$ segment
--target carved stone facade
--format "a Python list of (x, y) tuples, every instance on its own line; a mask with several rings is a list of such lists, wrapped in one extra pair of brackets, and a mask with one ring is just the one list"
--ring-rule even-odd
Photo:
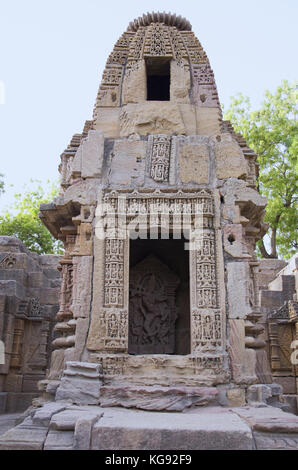
[(38, 381), (44, 378), (49, 364), (55, 317), (59, 307), (60, 274), (57, 269), (59, 257), (52, 255), (39, 255), (29, 252), (21, 242), (14, 238), (1, 236), (0, 241), (0, 339), (3, 345), (4, 361), (0, 361), (0, 414), (6, 412), (11, 413), (24, 410), (31, 404), (32, 399), (39, 396), (38, 387)]
[[(41, 205), (41, 218), (53, 235), (65, 242), (66, 252), (61, 264), (62, 288), (52, 363), (47, 379), (40, 385), (45, 395), (54, 394), (67, 361), (79, 361), (99, 364), (102, 370), (104, 385), (117, 387), (122, 384), (150, 386), (221, 386), (227, 397), (235, 393), (245, 397), (245, 390), (250, 384), (272, 382), (263, 337), (257, 279), (259, 264), (255, 254), (255, 244), (266, 232), (267, 226), (263, 222), (266, 200), (257, 192), (256, 181), (258, 170), (257, 157), (241, 136), (235, 133), (230, 123), (223, 121), (213, 72), (206, 54), (187, 20), (168, 14), (149, 14), (132, 23), (116, 44), (108, 59), (96, 101), (92, 121), (87, 121), (82, 134), (75, 136), (61, 158), (62, 189), (59, 197), (51, 204)], [(149, 97), (150, 66), (157, 83), (166, 85), (168, 90), (159, 101)], [(185, 247), (180, 251), (178, 238)]]

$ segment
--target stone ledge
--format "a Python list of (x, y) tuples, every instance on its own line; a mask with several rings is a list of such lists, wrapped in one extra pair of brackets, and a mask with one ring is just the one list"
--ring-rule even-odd
[(249, 426), (240, 418), (228, 410), (223, 410), (217, 407), (210, 411), (200, 409), (198, 413), (167, 413), (111, 409), (105, 411), (103, 416), (94, 426), (92, 432), (91, 449), (96, 450), (203, 450), (251, 450), (253, 446), (253, 437)]
[(102, 386), (100, 390), (100, 403), (102, 407), (109, 407), (120, 406), (126, 408), (134, 408), (146, 410), (152, 410), (159, 411), (163, 410), (172, 411), (180, 411), (192, 406), (204, 406), (215, 402), (218, 394), (216, 387), (190, 387), (174, 386), (170, 387), (160, 386), (136, 386), (124, 385), (122, 386)]
[(298, 417), (269, 406), (255, 408), (250, 406), (235, 408), (225, 408), (218, 406), (188, 408), (183, 412), (157, 412), (119, 408), (102, 408), (98, 406), (75, 406), (64, 403), (48, 403), (33, 412), (22, 423), (0, 436), (0, 450), (106, 450), (247, 450), (280, 449), (284, 450), (297, 449), (298, 443)]

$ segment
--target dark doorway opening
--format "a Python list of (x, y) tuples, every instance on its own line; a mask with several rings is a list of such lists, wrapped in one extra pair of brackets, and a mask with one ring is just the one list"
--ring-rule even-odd
[(184, 247), (185, 239), (175, 239), (171, 236), (168, 240), (159, 239), (155, 240), (145, 239), (130, 240), (129, 321), (129, 329), (128, 352), (132, 354), (173, 354), (184, 355), (190, 353), (190, 309), (189, 276), (189, 252)]
[(146, 60), (147, 86), (147, 100), (162, 101), (170, 101), (170, 62), (168, 59), (160, 58), (151, 58)]

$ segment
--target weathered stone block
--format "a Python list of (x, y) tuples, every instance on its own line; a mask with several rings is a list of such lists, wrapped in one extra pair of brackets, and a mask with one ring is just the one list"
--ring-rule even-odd
[(271, 388), (269, 385), (257, 384), (255, 384), (248, 387), (247, 392), (247, 400), (249, 404), (253, 404), (259, 402), (263, 403), (267, 403), (268, 399), (272, 397), (272, 393)]
[(271, 433), (253, 432), (254, 439), (257, 450), (297, 450), (298, 444), (298, 438), (297, 434), (287, 433)]
[(66, 362), (66, 369), (56, 393), (56, 400), (68, 401), (77, 404), (98, 404), (99, 400), (101, 382), (100, 377), (100, 366), (97, 364), (78, 362)]
[(44, 445), (44, 450), (72, 450), (73, 446), (73, 439), (74, 433), (71, 431), (67, 431), (61, 432), (52, 430), (51, 429), (47, 435)]
[(231, 389), (227, 390), (227, 397), (229, 401), (229, 406), (233, 407), (237, 407), (244, 406), (246, 402), (245, 397), (245, 389), (235, 388), (236, 389)]
[(110, 184), (117, 184), (122, 186), (129, 185), (140, 185), (144, 182), (146, 146), (146, 142), (139, 140), (116, 140), (114, 144), (113, 155), (111, 162), (111, 167), (109, 179)]
[(249, 285), (250, 273), (249, 264), (245, 262), (234, 262), (227, 264), (227, 284), (228, 294), (229, 314), (229, 318), (234, 319), (242, 319), (246, 317), (252, 310), (251, 306), (249, 302)]
[(42, 450), (44, 442), (46, 438), (48, 431), (47, 427), (34, 426), (30, 417), (28, 417), (22, 423), (6, 432), (4, 435), (0, 436), (0, 450)]
[(102, 386), (100, 392), (100, 405), (104, 407), (121, 406), (127, 408), (136, 408), (146, 410), (154, 410), (181, 411), (192, 406), (203, 406), (215, 403), (218, 393), (216, 388), (208, 387), (181, 387), (177, 386), (168, 387), (154, 386), (150, 387), (142, 386)]
[(65, 409), (66, 405), (59, 403), (54, 402), (50, 402), (48, 403), (47, 403), (43, 406), (35, 411), (32, 418), (34, 425), (45, 426), (49, 426), (51, 419), (53, 415), (62, 411)]
[(103, 417), (94, 425), (92, 432), (91, 449), (96, 450), (179, 450), (218, 450), (222, 449), (229, 450), (235, 449), (244, 450), (252, 449), (253, 443), (250, 428), (245, 422), (229, 412), (206, 412), (198, 414), (191, 413), (171, 413), (166, 414), (158, 412), (153, 413), (138, 411), (126, 410), (122, 412), (117, 410), (106, 410)]
[(195, 145), (184, 145), (181, 149), (179, 155), (180, 178), (183, 183), (196, 183), (200, 184), (204, 183), (208, 183), (209, 179), (209, 150), (207, 144), (197, 144)]
[(246, 161), (244, 157), (243, 153), (238, 143), (233, 139), (231, 135), (227, 134), (221, 134), (221, 138), (220, 141), (215, 140), (215, 145), (216, 165), (217, 169), (216, 172), (219, 179), (231, 178), (232, 177), (238, 178), (242, 177), (246, 175), (248, 170)]
[(123, 82), (122, 94), (123, 104), (132, 103), (136, 103), (141, 101), (145, 101), (147, 96), (146, 83), (146, 65), (144, 60), (140, 60), (137, 67), (135, 69), (131, 69), (130, 72), (125, 74)]
[(128, 136), (135, 133), (142, 135), (162, 133), (167, 134), (174, 133), (185, 134), (186, 130), (177, 105), (173, 103), (165, 101), (159, 102), (151, 101), (147, 101), (141, 104), (129, 104), (123, 107), (122, 106), (120, 117), (120, 137)]

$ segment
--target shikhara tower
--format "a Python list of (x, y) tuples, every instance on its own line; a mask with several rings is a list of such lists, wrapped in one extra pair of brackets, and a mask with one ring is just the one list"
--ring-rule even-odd
[[(258, 262), (255, 255), (255, 243), (266, 231), (263, 217), (266, 200), (256, 191), (257, 166), (255, 155), (240, 135), (235, 134), (229, 122), (223, 121), (214, 76), (207, 56), (188, 21), (172, 14), (152, 13), (133, 21), (117, 42), (107, 61), (97, 96), (92, 120), (86, 122), (82, 134), (75, 134), (61, 158), (61, 193), (52, 203), (41, 205), (41, 218), (52, 234), (65, 243), (65, 257), (61, 260), (62, 288), (50, 372), (41, 386), (47, 397), (56, 393), (56, 399), (65, 398), (76, 403), (125, 404), (123, 390), (132, 392), (131, 404), (142, 408), (142, 386), (150, 395), (153, 385), (160, 386), (160, 393), (182, 398), (186, 407), (186, 398), (206, 401), (220, 395), (223, 401), (232, 397), (239, 404), (245, 403), (245, 388), (253, 383), (271, 383), (261, 332), (257, 280)], [(112, 208), (117, 219), (125, 216), (127, 224), (116, 231), (110, 230), (108, 222), (111, 210), (105, 207)], [(198, 227), (193, 250), (185, 250), (186, 234)], [(141, 222), (144, 237), (135, 239), (130, 235), (137, 219)], [(183, 217), (187, 218), (187, 229), (180, 240), (177, 235)], [(87, 381), (92, 389), (88, 396), (80, 383), (80, 377)], [(151, 396), (151, 408), (155, 409), (154, 399), (156, 391)], [(162, 230), (168, 231), (168, 237), (161, 237)], [(99, 236), (97, 230), (100, 225), (103, 236)], [(150, 230), (156, 234), (150, 238)]]

